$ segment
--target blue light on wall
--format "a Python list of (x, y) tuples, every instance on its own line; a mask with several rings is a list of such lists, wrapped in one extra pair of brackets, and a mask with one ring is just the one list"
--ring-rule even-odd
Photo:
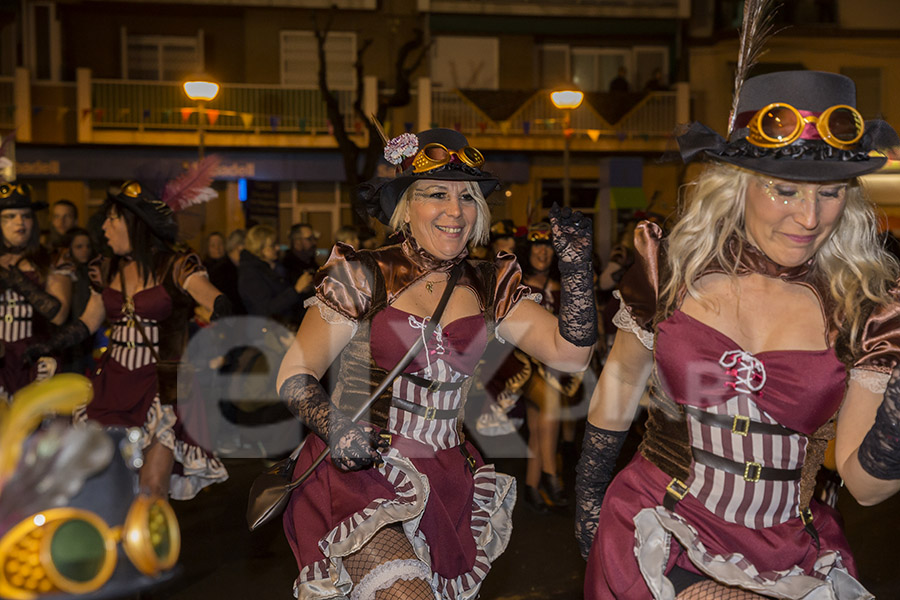
[(247, 182), (246, 178), (240, 178), (238, 181), (238, 194), (240, 202), (245, 202), (247, 199)]

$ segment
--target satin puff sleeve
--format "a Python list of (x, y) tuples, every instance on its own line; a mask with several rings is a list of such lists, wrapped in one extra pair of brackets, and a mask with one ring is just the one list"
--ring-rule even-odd
[(374, 276), (370, 267), (361, 259), (361, 255), (351, 246), (341, 243), (336, 243), (328, 260), (317, 272), (314, 281), (316, 294), (305, 302), (306, 306), (316, 305), (324, 319), (329, 322), (349, 323), (355, 325), (361, 320), (367, 317), (372, 307), (372, 284)]
[(179, 290), (186, 294), (188, 293), (185, 288), (188, 280), (195, 275), (208, 276), (200, 258), (196, 253), (190, 252), (185, 252), (176, 256), (172, 268), (172, 274), (175, 282)]
[(856, 359), (851, 370), (851, 377), (872, 391), (883, 394), (892, 371), (900, 362), (900, 281), (890, 291), (894, 299), (892, 303), (876, 307), (866, 320), (861, 337), (861, 356)]
[(654, 341), (653, 321), (656, 314), (659, 292), (659, 271), (661, 262), (662, 230), (657, 224), (647, 221), (643, 221), (636, 226), (634, 237), (635, 251), (635, 261), (622, 278), (617, 289), (612, 295), (620, 301), (620, 308), (613, 318), (613, 323), (620, 329), (634, 333), (645, 347), (652, 350)]
[(494, 259), (495, 281), (493, 293), (493, 318), (496, 338), (501, 342), (505, 342), (496, 331), (503, 319), (508, 316), (515, 306), (523, 300), (541, 302), (541, 294), (532, 292), (531, 288), (523, 283), (523, 277), (522, 270), (514, 255), (503, 252)]

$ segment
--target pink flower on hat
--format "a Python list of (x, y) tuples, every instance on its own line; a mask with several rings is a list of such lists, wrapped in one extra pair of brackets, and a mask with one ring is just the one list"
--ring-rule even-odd
[(418, 151), (419, 141), (415, 134), (408, 133), (404, 133), (390, 140), (384, 150), (384, 156), (387, 161), (394, 165), (398, 165), (402, 163), (404, 159), (414, 157)]

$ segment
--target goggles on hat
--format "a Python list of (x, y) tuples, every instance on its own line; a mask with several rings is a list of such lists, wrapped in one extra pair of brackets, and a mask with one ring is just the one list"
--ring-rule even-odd
[(138, 496), (130, 507), (124, 525), (111, 527), (95, 513), (79, 508), (67, 507), (53, 508), (35, 514), (17, 524), (0, 539), (0, 597), (19, 600), (28, 600), (46, 594), (81, 594), (93, 592), (103, 586), (114, 574), (118, 557), (117, 546), (120, 542), (128, 559), (142, 574), (154, 576), (175, 566), (180, 550), (180, 532), (174, 512), (166, 500), (158, 497)]
[(527, 235), (527, 240), (532, 243), (541, 242), (545, 242), (549, 243), (551, 240), (551, 231), (548, 229), (542, 229), (540, 230), (530, 231)]
[(470, 146), (466, 146), (457, 150), (451, 150), (439, 143), (431, 143), (426, 145), (417, 153), (412, 163), (414, 173), (426, 172), (453, 162), (454, 157), (460, 162), (470, 167), (479, 168), (484, 164), (484, 156), (480, 151)]
[(801, 138), (816, 139), (815, 133), (807, 132), (807, 124), (813, 125), (820, 138), (831, 146), (843, 150), (852, 148), (862, 137), (864, 130), (864, 121), (860, 113), (853, 107), (846, 105), (834, 105), (818, 115), (808, 114), (804, 115), (797, 108), (785, 103), (773, 103), (754, 113), (747, 125), (749, 129), (748, 141), (757, 146), (765, 148), (777, 148), (789, 145)]
[(0, 184), (0, 198), (5, 198), (10, 197), (13, 193), (17, 193), (22, 196), (29, 196), (31, 191), (31, 186), (27, 184), (4, 184)]

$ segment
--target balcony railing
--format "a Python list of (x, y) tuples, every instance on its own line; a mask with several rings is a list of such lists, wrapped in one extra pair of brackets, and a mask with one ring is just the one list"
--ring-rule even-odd
[[(328, 134), (329, 126), (325, 103), (319, 90), (274, 86), (222, 84), (218, 96), (205, 106), (206, 115), (205, 130), (227, 132)], [(196, 104), (187, 99), (180, 84), (171, 82), (155, 82), (116, 80), (93, 80), (91, 85), (93, 124), (97, 129), (193, 130), (197, 128), (199, 115)], [(352, 110), (355, 91), (336, 91), (347, 130), (352, 132), (357, 126)]]
[(13, 129), (15, 126), (15, 104), (14, 81), (14, 77), (0, 77), (0, 129)]
[[(571, 112), (570, 127), (580, 131), (587, 131), (600, 137), (669, 137), (676, 126), (676, 92), (662, 91), (623, 97), (601, 93), (589, 95), (579, 108)], [(432, 96), (433, 122), (443, 126), (455, 128), (466, 134), (535, 135), (558, 134), (564, 126), (564, 114), (551, 103), (549, 90), (537, 91), (514, 110), (507, 109), (509, 116), (503, 119), (492, 119), (461, 91), (437, 91)], [(599, 111), (605, 108), (606, 119)]]

